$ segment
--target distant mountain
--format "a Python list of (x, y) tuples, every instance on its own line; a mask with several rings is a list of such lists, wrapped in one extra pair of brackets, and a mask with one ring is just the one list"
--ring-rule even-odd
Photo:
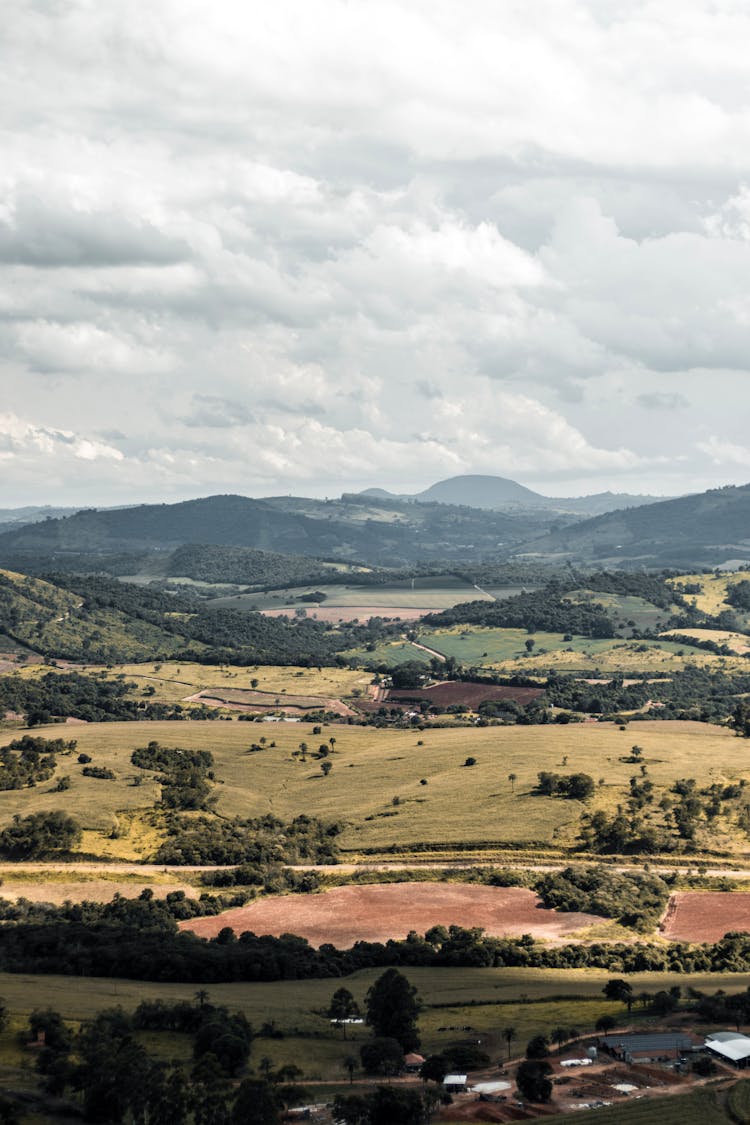
[(420, 493), (399, 495), (380, 488), (370, 488), (356, 495), (373, 500), (408, 501), (422, 503), (440, 503), (488, 510), (531, 509), (589, 517), (611, 511), (657, 502), (661, 497), (604, 492), (588, 496), (570, 498), (548, 497), (507, 478), (490, 475), (466, 475), (451, 478), (438, 482)]
[(727, 560), (750, 559), (750, 485), (729, 487), (609, 513), (552, 531), (527, 543), (522, 553), (614, 565), (626, 561), (649, 565), (719, 564)]
[(415, 495), (413, 499), (420, 502), (431, 502), (491, 509), (513, 506), (526, 507), (535, 506), (546, 499), (542, 496), (510, 479), (497, 476), (481, 475), (467, 475), (446, 479)]

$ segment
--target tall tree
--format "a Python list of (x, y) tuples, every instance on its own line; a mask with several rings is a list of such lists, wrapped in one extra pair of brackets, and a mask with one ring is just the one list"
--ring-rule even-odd
[(373, 1029), (376, 1036), (396, 1039), (405, 1052), (412, 1051), (421, 1044), (416, 1025), (419, 1008), (416, 988), (395, 968), (389, 968), (370, 988), (366, 996), (366, 1021)]

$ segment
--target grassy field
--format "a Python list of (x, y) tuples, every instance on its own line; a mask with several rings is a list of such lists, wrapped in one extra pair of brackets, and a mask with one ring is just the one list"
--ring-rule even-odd
[[(699, 1090), (692, 1093), (655, 1098), (644, 1098), (595, 1110), (586, 1114), (586, 1119), (605, 1125), (727, 1125), (734, 1120), (723, 1112), (720, 1094), (707, 1090)], [(543, 1117), (546, 1125), (555, 1125), (562, 1122), (570, 1123), (579, 1119), (578, 1113)]]
[[(435, 611), (450, 608), (459, 603), (474, 600), (493, 600), (492, 596), (452, 576), (447, 576), (443, 581), (440, 577), (390, 585), (326, 585), (320, 589), (326, 596), (323, 605), (327, 607), (355, 607), (418, 608)], [(255, 610), (299, 606), (299, 597), (318, 589), (314, 584), (261, 593), (243, 594), (212, 599), (210, 604), (216, 607)]]
[[(98, 673), (109, 679), (123, 677), (137, 685), (131, 694), (139, 698), (145, 689), (154, 688), (153, 700), (173, 703), (180, 702), (198, 692), (213, 689), (250, 689), (253, 680), (257, 680), (257, 690), (282, 695), (286, 693), (336, 698), (365, 690), (373, 678), (370, 674), (347, 668), (301, 668), (293, 666), (252, 666), (240, 668), (232, 666), (169, 662), (170, 661), (115, 665), (107, 668), (95, 665), (84, 666), (87, 673)], [(50, 672), (49, 666), (33, 665), (18, 670), (13, 674), (26, 678), (37, 678)]]
[(701, 593), (684, 595), (687, 601), (706, 614), (715, 615), (730, 607), (726, 600), (727, 592), (732, 585), (748, 578), (747, 574), (742, 572), (719, 574), (695, 574), (681, 575), (675, 578), (667, 579), (668, 583), (677, 589), (686, 585), (700, 585)]
[(669, 639), (672, 632), (701, 641), (710, 641), (720, 645), (725, 645), (734, 653), (743, 655), (750, 651), (750, 638), (743, 634), (735, 632), (698, 628), (693, 629), (689, 628), (682, 630), (666, 631), (660, 635)]
[[(551, 668), (568, 671), (672, 672), (684, 668), (686, 663), (715, 664), (722, 658), (684, 643), (673, 642), (667, 638), (657, 641), (598, 639), (575, 636), (566, 641), (563, 634), (540, 631), (532, 634), (523, 629), (507, 629), (460, 625), (449, 628), (420, 632), (420, 642), (448, 656), (453, 656), (462, 663), (512, 672), (545, 672)], [(743, 668), (745, 663), (728, 658), (725, 665), (730, 668)], [(532, 638), (536, 644), (530, 655), (525, 645)]]
[[(604, 999), (601, 992), (611, 974), (599, 970), (465, 969), (408, 968), (404, 972), (417, 989), (423, 1007), (419, 1021), (423, 1044), (429, 1052), (463, 1037), (454, 1029), (469, 1026), (492, 1043), (503, 1027), (515, 1026), (518, 1044), (535, 1034), (547, 1033), (557, 1026), (575, 1027), (584, 1034), (592, 1030), (597, 1018), (605, 1013), (627, 1021), (624, 1006)], [(205, 985), (212, 1002), (243, 1012), (256, 1029), (271, 1021), (290, 1038), (283, 1040), (262, 1040), (253, 1051), (259, 1056), (276, 1050), (287, 1052), (295, 1046), (299, 1057), (312, 1055), (316, 1067), (329, 1055), (337, 1066), (350, 1041), (355, 1045), (370, 1034), (366, 1028), (357, 1025), (348, 1031), (348, 1039), (322, 1015), (341, 979), (323, 979), (262, 983), (237, 982)], [(74, 988), (70, 977), (58, 976), (0, 974), (0, 994), (14, 1018), (21, 1019), (36, 1007), (49, 1006), (78, 1022), (105, 1008), (119, 1005), (131, 1012), (143, 999), (192, 1000), (199, 985), (184, 983), (150, 982), (96, 978), (76, 978)], [(654, 992), (677, 985), (705, 990), (743, 991), (748, 983), (744, 974), (695, 974), (643, 973), (627, 977), (635, 992)], [(345, 984), (362, 1006), (367, 990), (383, 970), (370, 968), (345, 978)], [(645, 1020), (635, 1008), (631, 1019), (640, 1023)], [(340, 1077), (329, 1071), (324, 1077)], [(504, 1050), (498, 1038), (497, 1051)]]
[[(215, 758), (217, 813), (227, 816), (272, 813), (286, 820), (302, 812), (347, 823), (342, 845), (352, 851), (425, 842), (540, 841), (563, 846), (573, 841), (583, 806), (578, 802), (531, 795), (540, 769), (588, 772), (600, 784), (588, 807), (612, 810), (624, 797), (634, 767), (627, 759), (636, 741), (657, 791), (679, 777), (695, 777), (701, 784), (750, 777), (746, 743), (727, 730), (692, 722), (640, 722), (627, 732), (607, 723), (403, 731), (325, 725), (319, 740), (336, 737), (331, 775), (324, 778), (316, 761), (291, 757), (304, 740), (312, 751), (318, 746), (309, 723), (254, 726), (237, 722), (197, 721), (178, 725), (170, 722), (89, 724), (70, 729), (79, 743), (74, 755), (59, 759), (57, 774), (69, 774), (73, 784), (64, 794), (54, 792), (55, 780), (30, 789), (0, 792), (0, 824), (8, 823), (14, 815), (64, 807), (88, 829), (105, 835), (84, 839), (84, 848), (124, 858), (143, 856), (155, 846), (156, 835), (132, 811), (151, 807), (159, 791), (148, 777), (136, 788), (132, 779), (141, 772), (129, 763), (132, 750), (154, 739), (165, 745), (210, 749)], [(117, 774), (115, 782), (82, 777), (75, 753), (88, 752), (96, 765), (109, 767)], [(246, 751), (262, 732), (269, 744), (261, 754)], [(108, 839), (115, 817), (120, 823), (119, 839)], [(54, 738), (59, 726), (38, 729)], [(473, 767), (464, 766), (467, 755), (477, 759)], [(717, 825), (713, 845), (723, 842)], [(510, 772), (516, 775), (514, 789), (508, 779)]]

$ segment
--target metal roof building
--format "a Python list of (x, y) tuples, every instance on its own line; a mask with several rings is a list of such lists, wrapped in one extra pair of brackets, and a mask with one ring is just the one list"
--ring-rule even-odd
[(738, 1032), (723, 1031), (710, 1034), (706, 1036), (705, 1045), (708, 1049), (717, 1055), (724, 1061), (738, 1067), (746, 1067), (750, 1058), (750, 1038)]
[(666, 1059), (672, 1059), (692, 1050), (699, 1045), (692, 1037), (681, 1032), (653, 1032), (655, 1033), (611, 1035), (600, 1038), (600, 1045), (616, 1058), (628, 1061), (640, 1061)]

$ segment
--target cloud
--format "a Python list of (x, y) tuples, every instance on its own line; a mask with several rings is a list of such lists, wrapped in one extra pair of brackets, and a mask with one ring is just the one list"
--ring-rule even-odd
[(677, 392), (645, 392), (637, 396), (637, 400), (640, 405), (650, 410), (661, 410), (670, 411), (688, 408), (690, 404), (687, 398), (683, 395)]
[[(49, 439), (70, 502), (99, 490), (101, 499), (196, 494), (211, 488), (318, 491), (372, 483), (423, 485), (455, 471), (520, 474), (551, 490), (574, 479), (581, 490), (624, 487), (677, 492), (741, 477), (744, 434), (750, 364), (750, 115), (744, 46), (750, 34), (750, 13), (740, 5), (688, 0), (630, 6), (592, 0), (541, 0), (532, 7), (477, 0), (470, 19), (448, 0), (352, 4), (280, 0), (259, 19), (238, 0), (164, 0), (136, 20), (116, 1), (51, 3), (21, 0), (0, 46), (0, 96), (5, 112), (0, 180), (0, 373), (4, 410), (28, 421), (22, 447)], [(42, 502), (51, 486), (48, 465), (14, 452), (14, 478)], [(680, 427), (665, 428), (663, 412), (680, 409)], [(120, 451), (125, 464), (103, 454), (97, 444)]]
[(241, 403), (217, 396), (201, 394), (193, 394), (192, 399), (192, 407), (189, 414), (182, 418), (183, 424), (189, 427), (202, 428), (228, 428), (246, 425), (252, 421), (253, 417), (247, 406)]

